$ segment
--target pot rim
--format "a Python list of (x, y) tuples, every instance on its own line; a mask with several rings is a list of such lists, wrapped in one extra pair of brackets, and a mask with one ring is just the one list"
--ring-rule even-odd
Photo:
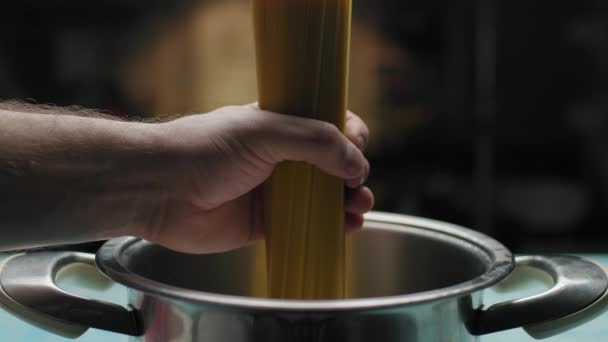
[(370, 229), (400, 230), (399, 226), (410, 229), (414, 227), (470, 243), (486, 253), (491, 262), (487, 271), (475, 278), (452, 286), (408, 294), (383, 297), (359, 298), (340, 300), (292, 300), (257, 298), (197, 291), (169, 285), (146, 278), (132, 272), (120, 262), (120, 257), (125, 250), (142, 239), (131, 237), (126, 237), (114, 239), (107, 242), (97, 251), (96, 260), (98, 268), (110, 278), (132, 289), (144, 292), (151, 295), (189, 303), (244, 310), (312, 312), (353, 311), (387, 309), (403, 306), (408, 306), (464, 296), (492, 286), (505, 279), (512, 271), (515, 265), (512, 253), (501, 243), (481, 233), (457, 225), (435, 220), (404, 215), (379, 212), (365, 214), (365, 221), (380, 224), (389, 224), (385, 227)]

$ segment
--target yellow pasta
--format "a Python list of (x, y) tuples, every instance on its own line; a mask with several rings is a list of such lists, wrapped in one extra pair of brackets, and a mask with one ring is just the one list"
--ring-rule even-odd
[(251, 252), (252, 262), (250, 274), (251, 283), (250, 284), (249, 295), (256, 297), (263, 298), (269, 297), (268, 293), (267, 276), (266, 247), (266, 245), (263, 240), (254, 246)]
[[(293, 115), (304, 116), (331, 122), (343, 130), (346, 109), (351, 10), (351, 0), (253, 0), (257, 62), (259, 106), (263, 109)], [(316, 167), (299, 162), (286, 162), (279, 165), (266, 185), (265, 198), (267, 226), (266, 250), (268, 286), (268, 296), (275, 298), (300, 299), (328, 299), (343, 298), (346, 294), (345, 236), (344, 231), (343, 182), (320, 171)]]

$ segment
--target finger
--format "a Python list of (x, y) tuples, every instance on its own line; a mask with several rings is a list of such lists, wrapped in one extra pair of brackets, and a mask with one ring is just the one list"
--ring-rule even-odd
[(363, 227), (364, 221), (364, 216), (361, 214), (355, 214), (347, 213), (345, 217), (345, 229), (347, 233), (350, 233), (355, 232), (359, 230)]
[(356, 178), (346, 179), (344, 184), (348, 187), (346, 188), (355, 189), (359, 188), (366, 183), (368, 178), (370, 174), (370, 165), (368, 161), (365, 166), (364, 175), (363, 173), (363, 178)]
[(370, 132), (368, 127), (360, 117), (353, 113), (349, 111), (347, 112), (345, 129), (345, 134), (349, 140), (353, 142), (361, 151), (365, 150), (368, 145)]
[(345, 204), (345, 211), (348, 213), (357, 214), (361, 214), (365, 213), (369, 211), (373, 208), (374, 202), (374, 198), (373, 194), (369, 188), (365, 187), (361, 187), (356, 189), (347, 189), (345, 196), (346, 197)]
[(256, 100), (256, 102), (250, 103), (243, 106), (244, 107), (249, 109), (260, 110), (259, 104)]
[(350, 186), (359, 186), (366, 180), (369, 173), (369, 163), (358, 148), (343, 135), (336, 126), (322, 121), (262, 111), (257, 111), (259, 118), (257, 127), (260, 133), (257, 139), (261, 146), (253, 146), (272, 163), (276, 163), (287, 160), (296, 161), (303, 161), (315, 165), (328, 174), (345, 179)]

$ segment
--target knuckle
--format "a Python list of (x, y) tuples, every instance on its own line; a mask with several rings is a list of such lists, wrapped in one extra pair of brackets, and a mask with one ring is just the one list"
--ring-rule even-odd
[(341, 134), (338, 128), (334, 125), (330, 123), (326, 122), (320, 122), (318, 128), (314, 130), (313, 134), (313, 138), (316, 143), (324, 147), (331, 147), (339, 144), (340, 140), (340, 136)]
[(231, 111), (229, 112), (237, 111), (241, 111), (242, 109), (242, 107), (241, 106), (229, 105), (230, 106), (225, 106), (221, 108), (220, 109), (220, 110), (225, 111)]
[(233, 111), (233, 107), (231, 106), (223, 106), (225, 107), (221, 107), (214, 110), (213, 113), (223, 114), (224, 115)]

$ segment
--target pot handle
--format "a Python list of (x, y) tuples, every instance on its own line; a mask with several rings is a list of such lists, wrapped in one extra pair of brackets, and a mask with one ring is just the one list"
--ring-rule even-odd
[(517, 267), (525, 266), (540, 270), (552, 277), (553, 286), (546, 292), (526, 298), (495, 304), (486, 309), (477, 310), (473, 332), (477, 335), (487, 334), (519, 327), (523, 327), (529, 335), (536, 339), (542, 339), (553, 336), (576, 327), (594, 318), (603, 312), (608, 307), (608, 278), (604, 269), (592, 261), (578, 257), (557, 255), (553, 256), (524, 256), (516, 258)]
[(81, 263), (95, 266), (95, 255), (77, 252), (37, 252), (35, 253), (14, 255), (0, 262), (0, 306), (19, 318), (47, 331), (69, 338), (76, 338), (83, 334), (90, 327), (138, 337), (142, 334), (140, 327), (137, 313), (132, 307), (126, 308), (116, 304), (82, 297), (69, 293), (58, 287), (56, 283), (56, 277), (59, 272), (69, 266)]

